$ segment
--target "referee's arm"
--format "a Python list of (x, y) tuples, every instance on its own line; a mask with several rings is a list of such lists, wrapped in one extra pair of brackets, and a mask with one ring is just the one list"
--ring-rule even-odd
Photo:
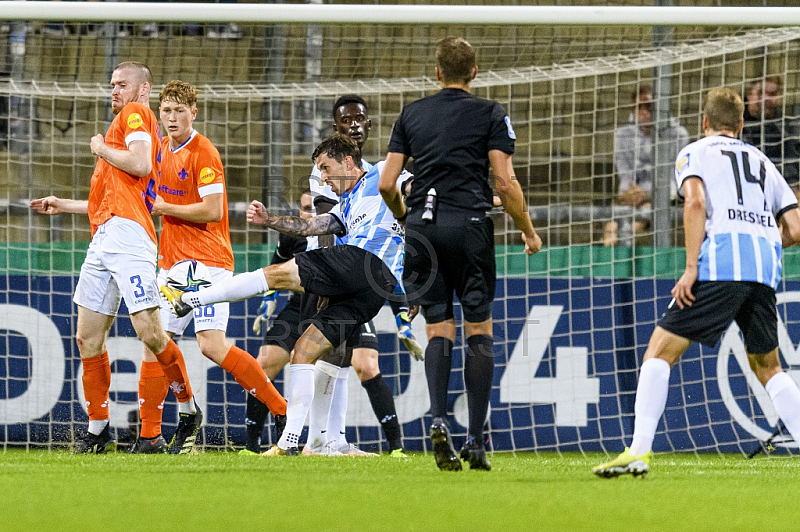
[(405, 154), (394, 152), (389, 152), (386, 157), (382, 173), (381, 173), (378, 185), (379, 190), (384, 201), (392, 212), (395, 218), (399, 220), (404, 220), (406, 213), (406, 207), (403, 201), (401, 193), (397, 184), (397, 181), (404, 167), (406, 160)]
[(517, 228), (522, 232), (526, 253), (531, 254), (538, 252), (541, 248), (542, 242), (534, 228), (527, 210), (522, 191), (514, 173), (512, 161), (510, 155), (500, 150), (490, 150), (488, 155), (495, 179), (495, 189), (502, 202), (504, 209), (513, 219)]

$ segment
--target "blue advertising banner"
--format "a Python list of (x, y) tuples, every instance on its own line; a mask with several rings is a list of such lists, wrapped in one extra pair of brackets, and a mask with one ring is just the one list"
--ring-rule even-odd
[[(619, 450), (630, 441), (638, 367), (657, 318), (668, 305), (672, 280), (580, 278), (505, 278), (499, 279), (494, 313), (496, 362), (488, 432), (494, 450)], [(34, 277), (0, 275), (0, 324), (5, 342), (0, 343), (0, 440), (11, 444), (65, 442), (84, 430), (87, 417), (83, 406), (80, 359), (74, 339), (76, 312), (71, 297), (77, 276)], [(771, 434), (778, 420), (766, 394), (749, 369), (738, 328), (733, 324), (715, 348), (692, 347), (672, 372), (668, 404), (655, 441), (655, 451), (690, 450), (736, 452)], [(420, 450), (427, 446), (428, 402), (424, 366), (399, 348), (393, 316), (387, 305), (374, 321), (379, 334), (381, 372), (393, 389), (407, 449)], [(199, 403), (206, 413), (206, 442), (218, 445), (243, 444), (245, 391), (218, 367), (203, 357), (191, 334), (179, 341)], [(112, 361), (111, 424), (118, 429), (128, 429), (130, 412), (137, 409), (138, 371), (143, 350), (123, 309), (110, 334), (108, 349)], [(383, 437), (365, 394), (353, 373), (349, 385), (348, 439), (375, 447)], [(789, 373), (797, 379), (800, 358), (795, 337), (785, 325), (800, 305), (800, 282), (789, 282), (779, 295), (781, 352)], [(262, 342), (249, 329), (260, 300), (232, 304), (227, 337), (255, 356)], [(454, 350), (450, 392), (454, 436), (465, 434), (467, 417), (462, 370), (464, 349), (461, 337)], [(173, 401), (165, 407), (165, 432), (170, 435), (177, 417)], [(425, 329), (421, 316), (413, 323), (416, 336), (424, 345)]]

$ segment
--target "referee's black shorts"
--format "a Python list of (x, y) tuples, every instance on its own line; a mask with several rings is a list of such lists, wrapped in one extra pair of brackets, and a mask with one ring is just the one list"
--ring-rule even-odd
[(453, 317), (453, 292), (457, 296), (462, 306), (465, 321), (475, 323), (482, 322), (491, 317), (496, 281), (493, 222), (484, 212), (461, 210), (444, 210), (440, 207), (435, 223), (423, 223), (418, 216), (409, 215), (406, 231), (404, 281), (409, 303), (422, 306), (427, 323), (437, 323)]
[(370, 252), (351, 245), (342, 245), (322, 248), (295, 255), (301, 283), (305, 291), (330, 299), (327, 307), (315, 314), (311, 320), (335, 348), (354, 334), (363, 324), (368, 322), (377, 315), (387, 298), (392, 294), (397, 282), (392, 273), (380, 258)]
[(774, 288), (755, 282), (728, 281), (697, 281), (692, 289), (695, 299), (691, 307), (680, 309), (673, 300), (658, 324), (668, 332), (713, 348), (732, 321), (736, 321), (744, 336), (747, 352), (751, 354), (766, 354), (778, 347), (776, 297)]

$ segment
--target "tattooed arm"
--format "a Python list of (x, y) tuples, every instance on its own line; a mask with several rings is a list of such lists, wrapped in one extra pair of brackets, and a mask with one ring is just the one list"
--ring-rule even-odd
[(249, 223), (262, 225), (288, 235), (297, 236), (305, 236), (335, 234), (343, 232), (344, 228), (339, 220), (330, 214), (325, 214), (306, 219), (295, 216), (279, 216), (273, 215), (266, 211), (260, 202), (253, 201), (247, 210), (247, 219)]

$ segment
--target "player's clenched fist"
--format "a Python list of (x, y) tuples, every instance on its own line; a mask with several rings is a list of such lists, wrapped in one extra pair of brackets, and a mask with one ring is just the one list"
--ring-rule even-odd
[(264, 205), (260, 202), (254, 199), (248, 207), (246, 211), (246, 218), (248, 223), (259, 225), (264, 225), (266, 221), (266, 211)]
[(101, 156), (101, 151), (105, 146), (105, 140), (103, 135), (97, 134), (91, 138), (90, 147), (92, 154), (97, 156)]
[(534, 232), (533, 236), (527, 237), (524, 232), (521, 234), (523, 241), (525, 244), (525, 250), (526, 254), (531, 255), (536, 253), (541, 250), (542, 245), (542, 241), (538, 233)]

